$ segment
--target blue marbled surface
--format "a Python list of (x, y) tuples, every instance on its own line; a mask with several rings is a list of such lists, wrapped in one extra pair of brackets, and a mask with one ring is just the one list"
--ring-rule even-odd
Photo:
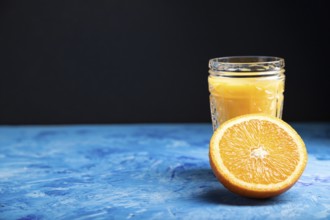
[(208, 160), (208, 145), (212, 132), (210, 124), (169, 124), (167, 125), (120, 125), (98, 126), (44, 126), (0, 127), (0, 219), (330, 219), (330, 124), (293, 124), (306, 143), (309, 154), (308, 165), (301, 179), (286, 193), (274, 198), (265, 200), (256, 200), (239, 197), (227, 191), (216, 179), (212, 173)]

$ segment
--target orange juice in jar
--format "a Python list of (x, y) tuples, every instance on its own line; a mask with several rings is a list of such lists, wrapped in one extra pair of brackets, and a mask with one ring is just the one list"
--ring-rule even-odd
[(227, 120), (240, 115), (255, 113), (262, 113), (267, 114), (281, 118), (282, 116), (284, 84), (285, 77), (284, 72), (284, 59), (276, 57), (256, 56), (242, 56), (238, 57), (230, 57), (214, 58), (209, 61), (209, 75), (208, 80), (210, 95), (210, 101), (212, 121), (214, 130), (222, 123)]

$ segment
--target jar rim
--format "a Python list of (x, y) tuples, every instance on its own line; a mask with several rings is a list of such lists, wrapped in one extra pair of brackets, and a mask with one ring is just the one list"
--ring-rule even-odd
[(213, 58), (209, 60), (209, 65), (210, 71), (221, 72), (259, 72), (278, 71), (284, 68), (285, 64), (284, 59), (279, 57), (267, 56), (230, 56), (224, 57)]

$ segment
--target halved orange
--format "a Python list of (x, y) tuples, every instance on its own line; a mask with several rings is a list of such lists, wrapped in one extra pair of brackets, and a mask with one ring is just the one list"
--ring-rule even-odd
[(302, 174), (306, 166), (307, 160), (307, 153), (305, 145), (303, 141), (296, 131), (288, 124), (282, 120), (268, 115), (252, 114), (237, 117), (227, 121), (220, 126), (214, 133), (210, 142), (209, 156), (212, 169), (219, 181), (227, 188), (231, 191), (240, 195), (255, 198), (265, 198), (275, 196), (280, 194), (292, 187)]

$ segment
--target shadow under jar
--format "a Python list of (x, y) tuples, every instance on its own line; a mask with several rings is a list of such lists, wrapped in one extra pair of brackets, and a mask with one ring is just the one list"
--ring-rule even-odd
[(224, 122), (234, 117), (246, 114), (259, 113), (268, 114), (280, 118), (282, 117), (284, 85), (285, 78), (284, 71), (284, 59), (278, 57), (258, 56), (238, 56), (234, 57), (222, 57), (209, 60), (209, 72), (208, 81), (210, 96), (210, 103), (213, 128), (215, 130)]

